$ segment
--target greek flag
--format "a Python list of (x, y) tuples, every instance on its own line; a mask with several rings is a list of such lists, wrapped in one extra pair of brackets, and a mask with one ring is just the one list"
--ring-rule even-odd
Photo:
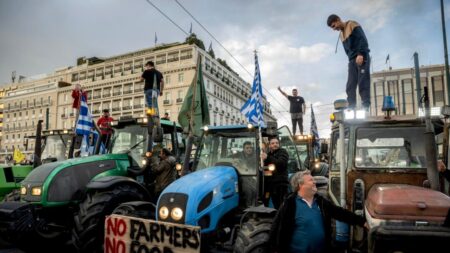
[(314, 113), (312, 103), (311, 106), (311, 122), (310, 133), (313, 137), (314, 135), (314, 148), (315, 154), (319, 154), (320, 150), (319, 137), (317, 126)]
[(79, 115), (76, 126), (76, 134), (79, 135), (89, 135), (91, 131), (91, 128), (93, 128), (93, 122), (92, 117), (89, 111), (85, 96), (81, 96), (81, 99)]
[(255, 53), (255, 73), (252, 90), (252, 94), (248, 101), (244, 104), (240, 111), (244, 114), (247, 119), (249, 123), (262, 127), (265, 127), (263, 116), (263, 97), (262, 90), (260, 73), (257, 55)]

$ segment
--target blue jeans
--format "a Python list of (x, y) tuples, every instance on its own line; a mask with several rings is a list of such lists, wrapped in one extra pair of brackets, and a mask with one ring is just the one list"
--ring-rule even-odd
[(347, 100), (350, 105), (347, 107), (354, 109), (356, 105), (356, 90), (358, 86), (361, 99), (363, 107), (368, 108), (370, 107), (370, 57), (369, 59), (365, 59), (364, 63), (360, 66), (357, 65), (354, 58), (348, 63), (348, 78), (346, 90), (347, 96)]
[[(157, 99), (159, 95), (159, 91), (157, 88), (156, 90), (152, 89), (149, 89), (144, 91), (146, 99), (146, 103), (148, 108), (158, 108), (158, 103)], [(153, 96), (155, 96), (154, 106), (153, 104)]]

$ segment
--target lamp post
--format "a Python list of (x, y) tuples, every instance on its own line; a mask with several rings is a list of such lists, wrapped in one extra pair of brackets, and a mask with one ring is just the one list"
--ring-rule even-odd
[(447, 48), (446, 31), (445, 24), (444, 5), (443, 0), (440, 1), (441, 5), (441, 13), (442, 27), (444, 44), (444, 48), (445, 64), (445, 69), (447, 88), (447, 104), (450, 104), (450, 76), (449, 72), (448, 53)]

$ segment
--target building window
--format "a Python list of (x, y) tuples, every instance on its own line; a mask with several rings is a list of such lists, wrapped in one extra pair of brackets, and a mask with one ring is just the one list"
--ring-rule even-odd
[(178, 82), (180, 83), (184, 82), (184, 73), (179, 73), (178, 76)]
[(433, 105), (436, 106), (443, 106), (445, 102), (444, 93), (444, 89), (443, 76), (435, 76), (431, 78), (432, 82), (432, 87), (433, 101)]
[(374, 93), (375, 99), (375, 109), (376, 115), (383, 115), (382, 108), (384, 93), (384, 82), (382, 81), (377, 81), (379, 82), (375, 82), (375, 95)]
[(398, 84), (397, 80), (390, 80), (392, 81), (387, 81), (388, 89), (388, 95), (393, 97), (395, 103), (397, 108), (396, 115), (400, 107), (399, 90)]
[(402, 80), (402, 89), (403, 99), (402, 108), (400, 108), (404, 115), (411, 114), (415, 114), (414, 95), (412, 87), (413, 84), (412, 79), (404, 79), (406, 80)]
[(171, 80), (171, 75), (166, 75), (165, 78), (165, 82), (166, 84), (170, 84)]

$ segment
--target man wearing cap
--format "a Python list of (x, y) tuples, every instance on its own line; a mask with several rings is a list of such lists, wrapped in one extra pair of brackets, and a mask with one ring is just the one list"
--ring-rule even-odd
[(113, 122), (113, 118), (109, 116), (109, 111), (108, 109), (104, 109), (103, 112), (103, 116), (98, 119), (97, 124), (100, 129), (101, 133), (101, 142), (104, 144), (105, 148), (108, 148), (109, 142), (113, 131), (111, 125), (112, 120)]

